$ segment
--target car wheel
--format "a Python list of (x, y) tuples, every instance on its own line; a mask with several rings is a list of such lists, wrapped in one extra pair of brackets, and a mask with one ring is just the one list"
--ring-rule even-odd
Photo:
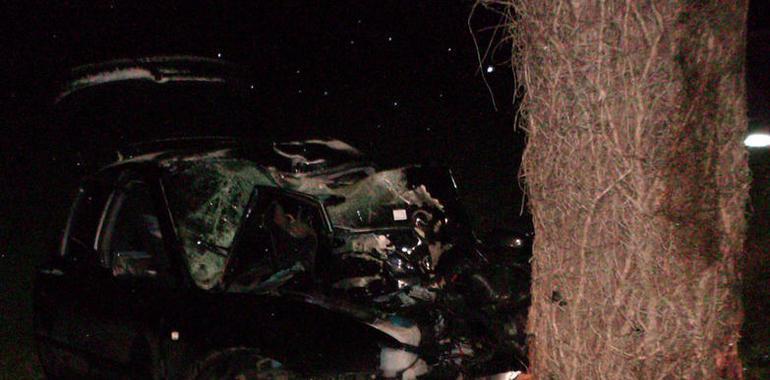
[(186, 379), (193, 380), (232, 379), (245, 380), (280, 380), (301, 379), (302, 377), (282, 367), (281, 363), (260, 355), (254, 349), (240, 348), (232, 348), (214, 352), (207, 355), (192, 367)]

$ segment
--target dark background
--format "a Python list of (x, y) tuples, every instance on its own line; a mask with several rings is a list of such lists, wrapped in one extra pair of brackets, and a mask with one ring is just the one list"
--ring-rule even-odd
[[(257, 140), (277, 130), (298, 137), (337, 137), (362, 149), (387, 166), (410, 162), (438, 162), (454, 168), (464, 197), (480, 231), (519, 222), (523, 200), (516, 175), (524, 143), (523, 132), (514, 130), (514, 83), (509, 64), (510, 48), (504, 43), (480, 64), (467, 21), (473, 5), (471, 1), (285, 1), (267, 2), (232, 2), (194, 9), (178, 6), (136, 8), (117, 1), (91, 3), (69, 2), (59, 5), (5, 5), (2, 40), (0, 156), (0, 378), (40, 377), (33, 352), (30, 331), (31, 306), (29, 297), (34, 267), (52, 250), (78, 179), (95, 165), (93, 152), (116, 150), (128, 134), (148, 139), (185, 133), (184, 129), (153, 131), (118, 131), (106, 126), (98, 130), (75, 125), (66, 130), (47, 113), (60, 81), (72, 66), (110, 59), (154, 55), (184, 54), (226, 59), (244, 65), (254, 76), (253, 106), (259, 115), (258, 121), (237, 133)], [(752, 1), (749, 24), (748, 75), (751, 127), (760, 128), (770, 125), (770, 74), (769, 1)], [(767, 268), (767, 180), (768, 153), (764, 150), (751, 153), (754, 182), (750, 242), (754, 268)], [(747, 307), (754, 340), (769, 342), (763, 310), (767, 310), (767, 286), (756, 286), (747, 291), (752, 305)], [(502, 21), (498, 15), (479, 8), (471, 22), (483, 54), (495, 40), (491, 27)], [(758, 280), (767, 282), (766, 270), (756, 270)], [(222, 133), (213, 126), (210, 135)]]

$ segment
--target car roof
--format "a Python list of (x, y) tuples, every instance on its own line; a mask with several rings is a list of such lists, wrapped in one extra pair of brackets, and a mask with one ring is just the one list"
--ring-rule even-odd
[[(332, 167), (350, 164), (360, 166), (376, 166), (357, 149), (339, 140), (325, 140), (313, 139), (302, 141), (279, 142), (267, 143), (263, 141), (245, 140), (224, 136), (204, 136), (200, 137), (179, 137), (135, 143), (127, 145), (117, 151), (117, 160), (107, 165), (106, 168), (120, 167), (129, 164), (145, 163), (150, 164), (162, 164), (176, 160), (195, 161), (216, 158), (226, 158), (250, 160), (266, 166), (276, 166), (280, 171), (295, 172), (300, 169), (294, 167), (287, 167), (288, 162), (293, 164), (297, 161), (306, 161), (312, 164), (314, 160), (333, 163)], [(327, 149), (319, 155), (303, 157), (319, 147)], [(298, 151), (286, 150), (292, 147)], [(322, 170), (315, 173), (322, 174)]]
[(242, 145), (239, 141), (233, 138), (213, 136), (208, 137), (180, 138), (174, 138), (131, 144), (117, 151), (117, 160), (101, 168), (97, 173), (97, 177), (129, 169), (145, 168), (150, 169), (163, 169), (168, 162), (181, 160), (188, 161), (197, 161), (211, 159), (245, 159), (241, 149)]

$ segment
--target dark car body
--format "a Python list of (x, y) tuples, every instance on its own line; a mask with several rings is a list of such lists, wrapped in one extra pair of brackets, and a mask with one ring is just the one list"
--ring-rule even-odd
[[(379, 373), (383, 347), (403, 348), (404, 343), (379, 324), (388, 315), (415, 321), (423, 331), (437, 317), (441, 302), (433, 299), (420, 305), (392, 305), (401, 301), (371, 303), (373, 297), (398, 293), (403, 283), (416, 284), (438, 278), (457, 277), (465, 262), (479, 261), (447, 257), (444, 267), (427, 270), (446, 274), (414, 279), (426, 271), (414, 268), (410, 275), (384, 274), (378, 286), (365, 285), (335, 286), (363, 274), (368, 278), (386, 270), (369, 273), (357, 262), (336, 260), (334, 246), (340, 246), (340, 236), (358, 235), (365, 230), (343, 231), (335, 236), (323, 201), (315, 196), (276, 186), (256, 186), (243, 212), (232, 244), (227, 250), (205, 241), (194, 242), (226, 258), (220, 281), (210, 287), (191, 277), (190, 264), (169, 197), (169, 173), (175, 166), (169, 162), (207, 162), (211, 150), (188, 150), (158, 152), (126, 160), (110, 166), (84, 181), (75, 201), (58, 252), (52, 253), (50, 262), (39, 271), (35, 285), (35, 330), (42, 363), (50, 375), (109, 376), (118, 373), (140, 376), (179, 377), (189, 371), (189, 365), (203, 359), (207, 354), (237, 347), (251, 348), (297, 373), (308, 375), (351, 373)], [(288, 199), (317, 214), (316, 236), (312, 258), (292, 258), (276, 247), (275, 242), (252, 227), (266, 200)], [(452, 345), (440, 348), (438, 342), (428, 342), (429, 333), (422, 331), (422, 342), (414, 347), (434, 366)], [(270, 277), (302, 260), (306, 268), (278, 281)], [(389, 226), (375, 229), (395, 240), (411, 229)], [(475, 349), (474, 333), (464, 332), (463, 340)], [(422, 261), (399, 255), (407, 265), (418, 267)], [(483, 298), (484, 289), (473, 289), (475, 299)], [(455, 302), (464, 302), (459, 290)], [(217, 156), (217, 162), (230, 159)], [(522, 357), (508, 357), (512, 362)]]
[[(39, 355), (47, 376), (54, 378), (232, 378), (234, 367), (253, 372), (253, 363), (261, 363), (256, 378), (277, 371), (291, 374), (290, 378), (327, 377), (367, 378), (372, 375), (393, 378), (477, 376), (524, 369), (525, 361), (522, 315), (526, 315), (529, 273), (521, 263), (493, 265), (468, 224), (452, 175), (448, 169), (415, 165), (392, 169), (379, 169), (354, 148), (338, 140), (312, 140), (283, 143), (245, 142), (222, 138), (192, 138), (136, 144), (118, 154), (119, 160), (83, 180), (74, 202), (58, 248), (37, 273), (34, 292), (34, 328)], [(78, 99), (99, 100), (102, 96), (78, 93), (126, 82), (148, 85), (230, 83), (230, 77), (210, 70), (212, 62), (177, 58), (120, 62), (86, 68), (85, 79), (67, 87), (58, 101), (61, 105)], [(85, 107), (69, 107), (71, 115), (89, 114), (90, 102)], [(160, 124), (178, 120), (178, 115), (161, 113)]]
[[(376, 368), (379, 342), (386, 342), (393, 339), (360, 323), (354, 323), (354, 318), (342, 312), (310, 302), (301, 295), (275, 296), (206, 291), (195, 286), (184, 268), (181, 244), (176, 236), (160, 177), (160, 170), (149, 161), (114, 165), (85, 181), (75, 201), (59, 252), (52, 254), (50, 263), (40, 270), (35, 285), (35, 330), (44, 366), (53, 374), (68, 367), (76, 374), (108, 374), (114, 371), (148, 375), (152, 364), (177, 354), (185, 364), (210, 351), (230, 347), (258, 347), (284, 363), (319, 369)], [(114, 245), (120, 233), (130, 233), (121, 229), (126, 216), (117, 207), (139, 206), (131, 200), (142, 202), (141, 217), (157, 217), (157, 231), (146, 232), (162, 237), (152, 243), (155, 237), (141, 236), (122, 249), (145, 249), (149, 261), (143, 273), (117, 273), (119, 261), (105, 245), (110, 234)], [(130, 220), (137, 227), (141, 221)]]

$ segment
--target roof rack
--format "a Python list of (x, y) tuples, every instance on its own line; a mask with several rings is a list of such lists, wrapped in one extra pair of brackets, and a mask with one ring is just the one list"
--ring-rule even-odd
[(124, 147), (117, 150), (118, 161), (146, 154), (158, 152), (187, 150), (198, 151), (202, 151), (215, 150), (229, 148), (241, 148), (241, 142), (233, 137), (217, 136), (201, 136), (199, 137), (182, 137), (161, 139), (129, 144)]

